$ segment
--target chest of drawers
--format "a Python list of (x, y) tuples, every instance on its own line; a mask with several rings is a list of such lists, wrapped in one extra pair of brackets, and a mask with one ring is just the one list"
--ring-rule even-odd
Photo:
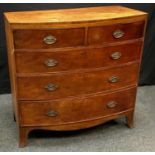
[(11, 12), (5, 13), (5, 22), (7, 42), (9, 66), (13, 99), (13, 105), (15, 117), (19, 130), (19, 146), (23, 148), (26, 144), (27, 137), (30, 131), (37, 129), (53, 130), (57, 130), (61, 131), (88, 128), (122, 116), (126, 116), (126, 122), (129, 127), (133, 127), (133, 119), (136, 95), (138, 76), (139, 72), (146, 24), (147, 14), (143, 12), (119, 6), (109, 6), (107, 7), (96, 7), (90, 8), (72, 9), (45, 11)]

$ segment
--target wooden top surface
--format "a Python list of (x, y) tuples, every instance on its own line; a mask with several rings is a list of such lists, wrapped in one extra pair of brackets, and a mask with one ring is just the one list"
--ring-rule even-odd
[(24, 23), (22, 24), (28, 23), (26, 24), (33, 23), (61, 23), (88, 22), (94, 21), (114, 19), (131, 17), (142, 16), (147, 14), (147, 13), (140, 11), (120, 6), (106, 6), (102, 7), (97, 7), (81, 8), (71, 9), (51, 10), (32, 11), (14, 12), (8, 12), (4, 13), (5, 16), (9, 22), (9, 23), (13, 24)]

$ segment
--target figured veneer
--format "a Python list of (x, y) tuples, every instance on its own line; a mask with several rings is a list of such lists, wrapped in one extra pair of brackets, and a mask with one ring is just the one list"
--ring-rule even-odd
[(124, 111), (134, 108), (135, 97), (136, 91), (136, 87), (132, 87), (134, 88), (130, 88), (112, 93), (105, 94), (103, 93), (92, 95), (87, 97), (73, 98), (63, 99), (51, 101), (38, 101), (40, 102), (32, 101), (20, 101), (21, 118), (21, 124), (24, 126), (35, 126), (39, 125), (43, 126), (52, 125), (60, 125), (64, 124), (73, 123), (97, 119)]
[[(43, 49), (65, 47), (69, 47), (80, 46), (84, 45), (84, 39), (85, 34), (84, 32), (84, 28), (75, 28), (73, 29), (64, 29), (38, 30), (14, 30), (13, 35), (14, 33), (14, 43), (15, 49)], [(52, 43), (52, 38), (48, 38), (49, 36), (53, 36), (55, 39)]]
[(18, 73), (49, 73), (63, 71), (88, 69), (104, 67), (110, 66), (114, 66), (134, 61), (139, 60), (140, 56), (142, 41), (137, 41), (139, 42), (129, 43), (121, 45), (107, 47), (93, 48), (89, 48), (81, 50), (77, 50), (59, 51), (55, 52), (51, 51), (41, 51), (43, 52), (35, 51), (37, 52), (31, 51), (21, 51), (15, 52), (16, 62), (16, 68)]
[[(76, 96), (84, 94), (88, 94), (92, 93), (105, 91), (110, 90), (115, 90), (119, 88), (122, 88), (129, 85), (136, 85), (137, 83), (137, 79), (139, 64), (137, 63), (132, 63), (134, 64), (103, 70), (92, 70), (88, 72), (84, 72), (63, 74), (59, 73), (60, 74), (53, 74), (41, 76), (23, 77), (18, 78), (17, 82), (18, 86), (18, 99), (21, 100), (48, 100), (52, 99), (65, 98), (71, 96)], [(114, 81), (110, 81), (114, 77), (118, 78), (118, 80)], [(50, 89), (50, 85), (52, 85), (57, 88)]]
[(137, 38), (141, 38), (143, 35), (143, 29), (145, 22), (143, 21), (139, 21), (139, 22), (123, 24), (109, 25), (105, 26), (91, 27), (88, 29), (88, 44), (102, 44), (106, 42), (116, 42), (120, 41), (136, 39)]

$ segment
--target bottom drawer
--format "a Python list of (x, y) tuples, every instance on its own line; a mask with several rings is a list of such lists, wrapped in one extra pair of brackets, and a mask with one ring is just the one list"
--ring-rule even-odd
[(85, 121), (102, 117), (113, 114), (116, 114), (134, 107), (135, 101), (136, 92), (136, 88), (131, 88), (121, 91), (119, 91), (107, 94), (96, 94), (92, 96), (89, 96), (81, 98), (70, 98), (61, 100), (49, 101), (25, 101), (27, 102), (22, 101), (19, 103), (20, 107), (20, 125), (42, 126), (43, 125), (58, 125), (77, 122), (81, 121)]

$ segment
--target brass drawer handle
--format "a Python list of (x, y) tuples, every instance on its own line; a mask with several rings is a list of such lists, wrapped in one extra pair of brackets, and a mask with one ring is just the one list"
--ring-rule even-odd
[(49, 45), (54, 44), (57, 40), (54, 36), (50, 35), (49, 35), (47, 36), (46, 36), (43, 40), (45, 44)]
[(113, 37), (117, 39), (122, 38), (123, 37), (125, 33), (121, 30), (117, 30), (113, 32)]
[(58, 61), (54, 59), (48, 59), (44, 61), (44, 64), (48, 67), (53, 67), (57, 65), (58, 63)]
[(115, 52), (111, 54), (111, 58), (114, 60), (121, 59), (119, 58), (123, 55), (119, 52)]
[(111, 101), (107, 103), (107, 108), (115, 108), (116, 107), (118, 103), (115, 101)]
[(117, 83), (119, 81), (119, 77), (115, 76), (113, 76), (108, 79), (109, 83)]
[(45, 114), (49, 117), (54, 117), (58, 116), (58, 112), (53, 110), (49, 111)]
[(59, 86), (51, 83), (46, 86), (45, 87), (46, 90), (52, 92), (50, 91), (55, 91), (58, 87)]

